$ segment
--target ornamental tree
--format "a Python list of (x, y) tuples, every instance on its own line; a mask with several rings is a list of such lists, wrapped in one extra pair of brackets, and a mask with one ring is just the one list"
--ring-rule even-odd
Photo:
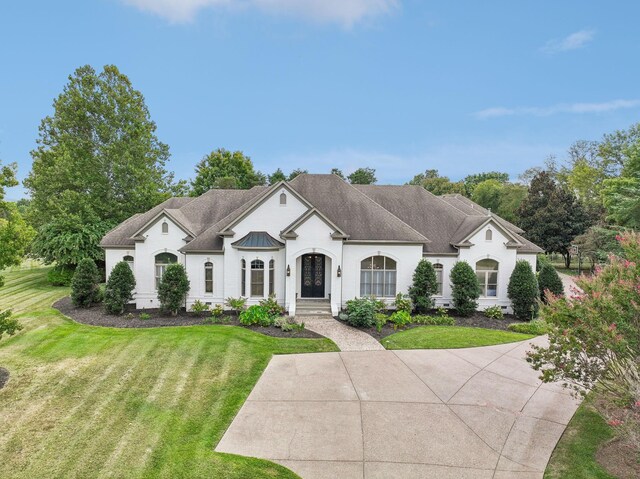
[(437, 280), (435, 270), (431, 262), (423, 258), (418, 264), (414, 272), (412, 285), (409, 289), (409, 295), (415, 307), (419, 312), (423, 312), (433, 307), (433, 300), (432, 296), (437, 293)]
[(597, 267), (593, 275), (580, 277), (575, 280), (580, 290), (572, 288), (570, 297), (557, 297), (548, 293), (548, 304), (542, 306), (541, 315), (549, 326), (549, 347), (535, 347), (527, 359), (536, 370), (542, 371), (542, 381), (547, 382), (562, 381), (583, 394), (584, 388), (591, 389), (601, 379), (614, 372), (615, 365), (629, 361), (636, 361), (640, 353), (640, 233), (629, 232), (617, 237), (624, 252), (619, 256), (612, 255), (605, 266)]
[(161, 306), (161, 310), (165, 312), (170, 313), (174, 316), (177, 316), (179, 309), (184, 305), (187, 294), (190, 288), (190, 284), (184, 266), (178, 263), (174, 263), (167, 266), (158, 286), (158, 297)]
[(542, 267), (538, 275), (538, 282), (540, 297), (542, 301), (546, 302), (546, 291), (550, 291), (555, 296), (564, 296), (564, 287), (562, 281), (555, 268), (549, 263), (545, 263)]
[(115, 265), (110, 275), (105, 288), (104, 303), (106, 311), (110, 314), (114, 314), (119, 315), (123, 313), (126, 306), (133, 298), (133, 293), (136, 283), (131, 267), (124, 260)]
[(539, 292), (537, 280), (529, 262), (522, 260), (518, 260), (511, 275), (507, 291), (508, 296), (511, 301), (514, 314), (518, 319), (530, 320), (537, 316), (538, 310)]
[(77, 307), (87, 308), (100, 301), (99, 273), (95, 262), (89, 258), (85, 258), (79, 262), (71, 283), (71, 297), (73, 304)]
[(481, 293), (481, 288), (476, 275), (472, 267), (465, 261), (458, 261), (451, 270), (450, 276), (451, 280), (453, 304), (457, 311), (462, 316), (470, 316), (476, 311), (478, 304), (477, 300)]
[(5, 333), (10, 336), (15, 334), (19, 330), (23, 329), (22, 325), (16, 319), (11, 317), (11, 310), (0, 310), (0, 340)]
[(264, 185), (267, 180), (265, 175), (255, 170), (252, 160), (241, 151), (232, 152), (220, 147), (207, 155), (196, 165), (196, 176), (191, 183), (191, 196), (199, 196), (212, 189), (248, 189), (258, 185)]

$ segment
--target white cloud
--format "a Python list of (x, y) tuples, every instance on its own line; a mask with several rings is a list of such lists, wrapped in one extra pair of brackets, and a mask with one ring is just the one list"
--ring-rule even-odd
[(564, 113), (571, 114), (596, 113), (608, 112), (623, 109), (640, 107), (640, 100), (635, 99), (629, 100), (619, 99), (606, 102), (559, 104), (546, 107), (523, 107), (517, 108), (495, 107), (488, 108), (474, 113), (477, 118), (484, 119), (518, 115), (523, 116), (547, 116)]
[(326, 23), (337, 23), (348, 28), (366, 18), (388, 13), (399, 6), (401, 0), (120, 0), (125, 3), (136, 7), (141, 10), (156, 14), (176, 23), (183, 23), (193, 20), (200, 11), (206, 8), (224, 8), (228, 10), (240, 10), (252, 8), (271, 14), (291, 15), (314, 21)]
[(595, 30), (585, 29), (573, 33), (562, 39), (555, 39), (548, 41), (542, 49), (542, 51), (552, 54), (574, 50), (582, 48), (592, 41), (595, 35)]

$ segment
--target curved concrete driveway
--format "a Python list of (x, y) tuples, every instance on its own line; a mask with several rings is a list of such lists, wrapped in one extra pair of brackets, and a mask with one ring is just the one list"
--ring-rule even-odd
[[(494, 478), (541, 479), (551, 453), (578, 404), (561, 386), (542, 384), (524, 359), (529, 341), (489, 347), (448, 350), (366, 351), (275, 356), (220, 442), (217, 451), (264, 458), (282, 464), (306, 479), (335, 478)], [(546, 340), (542, 337), (530, 341), (538, 344)]]

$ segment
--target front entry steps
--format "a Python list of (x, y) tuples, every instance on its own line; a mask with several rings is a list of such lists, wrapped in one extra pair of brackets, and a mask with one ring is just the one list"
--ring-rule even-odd
[(330, 300), (321, 298), (301, 298), (296, 300), (296, 311), (295, 313), (296, 317), (301, 316), (325, 316), (330, 317), (332, 316)]

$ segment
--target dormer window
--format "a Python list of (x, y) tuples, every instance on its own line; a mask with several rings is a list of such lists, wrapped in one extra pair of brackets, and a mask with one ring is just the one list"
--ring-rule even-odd
[(168, 234), (169, 230), (169, 227), (167, 222), (166, 221), (162, 223), (162, 234)]
[(487, 229), (485, 235), (485, 240), (488, 241), (492, 241), (492, 231), (491, 229)]
[(287, 201), (287, 196), (283, 191), (280, 195), (280, 206), (285, 206)]

